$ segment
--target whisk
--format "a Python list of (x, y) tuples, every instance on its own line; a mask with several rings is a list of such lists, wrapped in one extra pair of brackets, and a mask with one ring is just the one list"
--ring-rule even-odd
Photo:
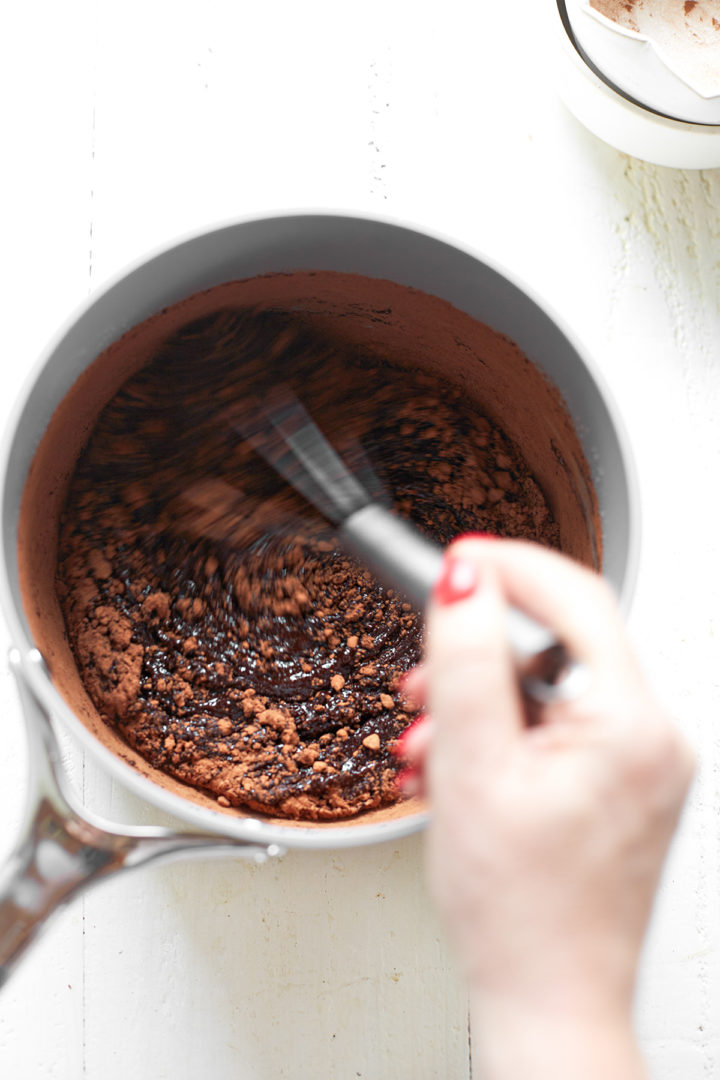
[[(322, 433), (301, 402), (286, 388), (276, 390), (251, 416), (248, 410), (235, 428), (281, 477), (337, 527), (342, 545), (368, 565), (381, 581), (406, 595), (409, 601), (423, 609), (441, 572), (442, 548), (425, 537), (412, 523), (391, 510), (380, 483), (359, 446), (354, 446), (352, 471)], [(588, 680), (586, 668), (571, 657), (548, 629), (517, 609), (510, 607), (507, 616), (507, 633), (523, 693), (542, 704), (573, 698), (583, 691)]]

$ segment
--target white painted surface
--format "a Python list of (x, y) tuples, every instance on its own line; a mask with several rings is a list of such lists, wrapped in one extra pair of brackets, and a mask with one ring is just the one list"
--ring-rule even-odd
[[(74, 305), (139, 252), (210, 221), (277, 208), (340, 207), (395, 214), (448, 233), (506, 262), (544, 294), (592, 349), (623, 411), (637, 454), (643, 500), (645, 544), (631, 628), (658, 688), (698, 748), (703, 763), (664, 882), (643, 968), (638, 1005), (639, 1028), (654, 1080), (699, 1080), (720, 1075), (720, 760), (717, 613), (720, 609), (718, 481), (720, 470), (720, 172), (678, 172), (650, 166), (610, 149), (580, 128), (555, 98), (545, 57), (536, 51), (543, 0), (515, 0), (516, 17), (506, 27), (509, 5), (480, 2), (340, 4), (315, 0), (260, 5), (214, 1), (45, 2), (16, 5), (4, 19), (2, 224), (3, 344), (1, 364), (3, 419), (36, 354)], [(61, 915), (0, 997), (0, 1076), (24, 1079), (211, 1077), (216, 1080), (466, 1077), (470, 1072), (464, 996), (423, 889), (420, 837), (396, 845), (337, 854), (294, 854), (262, 869), (225, 861), (177, 865), (106, 883)], [(0, 765), (0, 848), (8, 850), (22, 807), (25, 759), (21, 721), (9, 675), (1, 673), (4, 742)], [(119, 820), (149, 822), (152, 813), (69, 750), (70, 774), (90, 806)]]

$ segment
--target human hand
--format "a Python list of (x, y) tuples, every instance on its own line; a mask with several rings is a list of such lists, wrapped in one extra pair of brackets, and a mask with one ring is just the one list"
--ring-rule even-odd
[[(581, 1053), (583, 1076), (641, 1076), (642, 1069), (632, 1040), (630, 1014), (637, 963), (661, 869), (693, 772), (691, 750), (652, 696), (631, 650), (611, 591), (599, 576), (546, 549), (515, 541), (462, 540), (452, 545), (428, 612), (426, 659), (406, 683), (410, 696), (427, 705), (431, 719), (415, 726), (401, 744), (410, 765), (422, 770), (432, 812), (427, 842), (429, 886), (450, 931), (470, 987), (487, 1076), (562, 1076)], [(542, 708), (536, 726), (528, 726), (503, 628), (506, 604), (514, 604), (550, 628), (573, 656), (588, 666), (591, 684), (580, 698)]]

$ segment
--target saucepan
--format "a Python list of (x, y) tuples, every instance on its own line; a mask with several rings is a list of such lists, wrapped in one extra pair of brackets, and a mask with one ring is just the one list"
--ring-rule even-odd
[[(458, 385), (500, 420), (509, 436), (519, 442), (554, 511), (564, 550), (603, 571), (627, 609), (635, 578), (639, 539), (638, 501), (632, 456), (620, 417), (598, 369), (561, 318), (504, 268), (456, 243), (399, 222), (332, 213), (289, 213), (238, 221), (201, 232), (140, 260), (89, 299), (57, 334), (26, 383), (8, 431), (2, 465), (2, 541), (0, 589), (14, 644), (10, 658), (28, 728), (32, 771), (25, 824), (0, 883), (0, 983), (49, 914), (95, 880), (151, 860), (186, 854), (235, 853), (262, 860), (291, 848), (326, 849), (375, 843), (403, 837), (425, 826), (428, 811), (416, 798), (337, 824), (282, 821), (219, 807), (216, 800), (154, 771), (96, 713), (81, 684), (65, 637), (54, 582), (58, 521), (69, 476), (100, 410), (157, 341), (141, 337), (113, 363), (111, 345), (187, 297), (200, 297), (193, 310), (200, 311), (217, 286), (245, 279), (260, 279), (271, 300), (306, 309), (327, 306), (334, 275), (352, 275), (351, 321), (356, 340), (380, 351), (390, 322), (402, 339), (402, 363), (434, 371)], [(177, 828), (115, 826), (82, 809), (63, 775), (55, 730), (68, 731), (111, 778), (178, 822)], [(483, 355), (463, 337), (472, 320), (491, 326), (499, 343), (496, 356)], [(442, 359), (423, 343), (422, 328), (432, 326), (446, 334)], [(305, 292), (292, 296), (291, 282), (304, 270)]]

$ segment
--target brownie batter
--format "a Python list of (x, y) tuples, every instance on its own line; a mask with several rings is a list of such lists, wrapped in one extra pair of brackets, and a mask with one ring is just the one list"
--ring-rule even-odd
[(352, 460), (360, 444), (396, 508), (442, 544), (461, 532), (485, 531), (559, 546), (557, 525), (517, 446), (458, 389), (430, 374), (414, 373), (314, 331), (298, 314), (228, 307), (179, 329), (106, 405), (75, 468), (61, 520), (57, 586), (71, 647), (87, 692), (102, 717), (153, 766), (216, 797), (217, 803), (299, 820), (337, 820), (395, 801), (393, 743), (413, 717), (400, 692), (400, 678), (421, 656), (421, 620), (403, 597), (377, 583), (364, 567), (342, 551), (330, 526), (280, 479), (239, 435), (239, 424), (276, 383), (289, 384), (342, 454)]

